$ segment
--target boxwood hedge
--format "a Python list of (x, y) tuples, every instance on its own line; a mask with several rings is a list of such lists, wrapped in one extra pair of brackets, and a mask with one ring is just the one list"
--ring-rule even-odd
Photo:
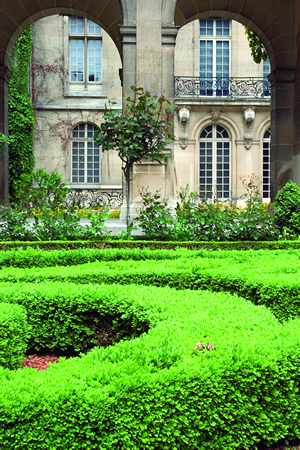
[(300, 291), (300, 263), (299, 252), (295, 250), (284, 251), (230, 252), (218, 252), (178, 250), (170, 252), (172, 259), (161, 259), (167, 251), (153, 251), (135, 250), (131, 260), (127, 251), (123, 253), (118, 250), (104, 251), (103, 260), (69, 267), (52, 267), (23, 269), (19, 268), (5, 268), (0, 271), (0, 282), (23, 282), (40, 283), (46, 280), (50, 280), (58, 282), (70, 282), (78, 284), (101, 283), (136, 284), (172, 287), (178, 289), (208, 289), (216, 291), (230, 291), (251, 300), (254, 304), (263, 304), (269, 307), (280, 321), (293, 317), (299, 317)]
[[(295, 316), (296, 300), (290, 295), (297, 278), (297, 255), (289, 255), (294, 264), (283, 266), (275, 273), (276, 252), (272, 263), (262, 265), (263, 256), (249, 254), (244, 262), (236, 254), (219, 256), (212, 252), (206, 258), (200, 254), (194, 259), (186, 254), (174, 260), (150, 261), (98, 261), (77, 267), (11, 268), (0, 270), (0, 301), (22, 304), (26, 309), (32, 328), (31, 346), (57, 346), (75, 341), (79, 347), (91, 338), (86, 322), (87, 314), (114, 317), (117, 325), (123, 325), (140, 337), (122, 340), (113, 347), (95, 348), (79, 358), (63, 359), (44, 373), (28, 369), (13, 371), (0, 368), (0, 449), (118, 449), (122, 450), (255, 449), (261, 441), (267, 445), (284, 438), (292, 439), (300, 436), (300, 404), (299, 399), (300, 377), (300, 319), (283, 320)], [(277, 311), (285, 310), (279, 321), (266, 306), (256, 306), (235, 294), (186, 289), (212, 285), (222, 273), (227, 281), (232, 273), (231, 285), (239, 285), (245, 292), (259, 279), (258, 267), (265, 268), (260, 281), (268, 287), (269, 276), (276, 277), (280, 287), (288, 292), (276, 305)], [(271, 292), (266, 288), (264, 303), (274, 303), (275, 282), (269, 284)], [(160, 282), (173, 287), (144, 286)], [(247, 279), (245, 267), (251, 270)], [(102, 284), (106, 278), (111, 284)]]
[(26, 310), (20, 305), (8, 303), (0, 303), (0, 366), (5, 368), (14, 369), (20, 368), (23, 360), (24, 354), (26, 350), (30, 327), (28, 326)]

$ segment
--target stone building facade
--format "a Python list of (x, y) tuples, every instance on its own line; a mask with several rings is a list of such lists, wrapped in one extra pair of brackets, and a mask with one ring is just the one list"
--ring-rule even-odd
[[(209, 171), (209, 153), (212, 148), (213, 158), (224, 157), (230, 145), (230, 189), (232, 197), (238, 198), (240, 189), (239, 176), (236, 172), (242, 169), (241, 178), (252, 172), (259, 174), (259, 158), (252, 157), (261, 145), (268, 145), (268, 107), (270, 108), (271, 128), (271, 198), (290, 178), (300, 185), (300, 115), (299, 100), (300, 74), (299, 65), (300, 43), (300, 12), (298, 0), (192, 0), (33, 0), (3, 0), (1, 4), (0, 27), (0, 131), (7, 134), (7, 97), (10, 72), (8, 68), (11, 49), (22, 31), (38, 20), (56, 15), (82, 17), (92, 21), (108, 33), (118, 51), (122, 65), (121, 78), (122, 82), (121, 94), (123, 101), (131, 94), (130, 85), (142, 86), (157, 95), (164, 91), (167, 98), (174, 98), (180, 110), (175, 119), (175, 132), (178, 140), (167, 149), (171, 156), (162, 168), (147, 164), (137, 165), (133, 177), (133, 184), (150, 184), (150, 189), (161, 187), (164, 195), (174, 200), (178, 186), (188, 181), (192, 187), (196, 186), (202, 169)], [(193, 21), (234, 21), (247, 26), (259, 36), (269, 54), (271, 69), (269, 79), (271, 86), (271, 100), (268, 106), (267, 89), (263, 89), (263, 96), (248, 97), (239, 95), (241, 85), (202, 84), (191, 82), (186, 95), (186, 82), (174, 83), (174, 75), (192, 77), (200, 68), (201, 60), (197, 61), (197, 45), (208, 53), (209, 47), (217, 56), (217, 50), (221, 51), (221, 57), (227, 58), (230, 51), (229, 77), (238, 77), (250, 68), (241, 52), (233, 53), (235, 39), (234, 26), (229, 27), (230, 35), (217, 35), (217, 24), (213, 26), (213, 34), (202, 35), (195, 40), (192, 36), (200, 36), (198, 25), (192, 25)], [(0, 156), (0, 202), (8, 195), (8, 153)], [(79, 109), (70, 88), (64, 85), (64, 97), (69, 89), (68, 102), (78, 114), (78, 123), (85, 124), (88, 117), (82, 117), (82, 96)], [(201, 67), (206, 78), (220, 78), (216, 59), (212, 69)], [(204, 185), (214, 184), (218, 173), (211, 176), (207, 173), (204, 178)], [(194, 72), (186, 62), (186, 56), (194, 51)], [(100, 84), (98, 67), (95, 61), (93, 84)], [(224, 58), (221, 73), (228, 79), (228, 69)], [(235, 93), (237, 98), (227, 98), (219, 93)], [(218, 156), (218, 139), (223, 139), (221, 145), (223, 154)], [(197, 142), (203, 130), (203, 149)], [(132, 203), (138, 201), (137, 193), (133, 190)], [(256, 67), (254, 77), (264, 72)], [(224, 173), (221, 177), (226, 185), (228, 176)], [(180, 45), (180, 35), (186, 36), (185, 41)], [(230, 41), (229, 45), (216, 42), (221, 37), (220, 41)], [(221, 33), (229, 28), (223, 24)], [(85, 115), (94, 108), (86, 108)], [(50, 135), (54, 136), (56, 131), (52, 128)], [(100, 41), (100, 36), (95, 36), (94, 41)], [(83, 142), (81, 146), (88, 147), (88, 142)], [(49, 40), (59, 36), (48, 35)], [(93, 94), (89, 94), (88, 101), (92, 100)], [(245, 39), (238, 47), (246, 45)], [(56, 71), (50, 63), (49, 70)], [(57, 94), (62, 88), (57, 84)], [(101, 107), (96, 110), (101, 117)], [(212, 28), (206, 23), (207, 32)], [(200, 162), (200, 155), (207, 159)], [(55, 162), (49, 168), (58, 167)], [(84, 47), (88, 46), (86, 37)]]
[[(267, 77), (269, 73), (269, 62), (257, 65), (252, 60), (244, 28), (236, 21), (211, 19), (192, 21), (179, 30), (176, 40), (174, 63), (174, 101), (177, 106), (174, 119), (174, 132), (176, 139), (173, 148), (165, 149), (173, 154), (171, 158), (161, 165), (144, 161), (134, 166), (132, 185), (132, 205), (139, 203), (138, 186), (148, 186), (152, 192), (160, 188), (163, 196), (175, 199), (180, 188), (189, 185), (192, 190), (209, 197), (215, 195), (222, 199), (231, 199), (238, 201), (244, 192), (242, 182), (254, 173), (259, 179), (264, 200), (270, 201), (270, 87)], [(93, 134), (101, 123), (105, 107), (122, 109), (122, 93), (120, 77), (122, 65), (118, 50), (109, 35), (91, 20), (72, 16), (53, 15), (35, 22), (33, 30), (33, 53), (30, 74), (31, 95), (35, 111), (36, 124), (34, 132), (34, 146), (36, 167), (41, 167), (48, 171), (54, 170), (62, 175), (64, 181), (76, 192), (84, 192), (87, 202), (100, 201), (112, 198), (115, 203), (122, 202), (122, 173), (119, 159), (115, 151), (102, 153), (93, 140)]]

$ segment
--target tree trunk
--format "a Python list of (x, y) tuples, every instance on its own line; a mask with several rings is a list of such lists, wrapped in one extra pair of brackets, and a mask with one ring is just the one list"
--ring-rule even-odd
[(126, 221), (127, 225), (127, 238), (129, 238), (131, 234), (130, 223), (130, 168), (128, 168), (128, 169), (124, 171), (126, 182), (126, 197), (127, 213), (127, 217)]

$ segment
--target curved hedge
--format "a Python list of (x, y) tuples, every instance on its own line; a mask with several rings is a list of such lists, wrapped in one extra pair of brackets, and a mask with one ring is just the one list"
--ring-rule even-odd
[[(250, 448), (260, 441), (271, 442), (283, 437), (294, 437), (300, 434), (300, 407), (298, 398), (300, 361), (299, 356), (300, 340), (298, 319), (284, 326), (279, 324), (272, 314), (264, 307), (255, 307), (245, 300), (224, 294), (200, 293), (188, 291), (177, 292), (168, 288), (125, 286), (107, 287), (116, 297), (123, 298), (138, 317), (146, 315), (150, 325), (149, 333), (131, 341), (123, 341), (113, 347), (95, 349), (80, 358), (62, 361), (41, 374), (28, 369), (21, 371), (0, 370), (0, 442), (3, 449), (150, 449), (197, 449), (214, 448), (235, 449)], [(195, 351), (197, 342), (214, 345), (214, 350)], [(105, 286), (100, 288), (98, 301), (108, 305)], [(83, 292), (86, 286), (76, 286)], [(60, 296), (68, 295), (66, 289)]]
[[(284, 321), (290, 318), (300, 317), (300, 265), (299, 252), (291, 249), (287, 252), (278, 251), (236, 252), (209, 252), (202, 250), (195, 252), (182, 249), (170, 252), (162, 250), (152, 251), (135, 249), (130, 258), (130, 252), (126, 250), (112, 249), (102, 250), (102, 261), (97, 260), (93, 262), (67, 267), (34, 267), (27, 269), (9, 267), (0, 270), (0, 282), (18, 283), (22, 282), (39, 283), (49, 280), (57, 282), (69, 282), (79, 284), (102, 283), (135, 284), (155, 286), (167, 286), (178, 289), (207, 289), (235, 293), (251, 301), (255, 304), (268, 306), (280, 321)], [(84, 262), (85, 252), (73, 251), (62, 251), (55, 254), (63, 256), (67, 256), (70, 261), (74, 252), (74, 261), (78, 262), (81, 253)], [(35, 259), (35, 263), (42, 264), (42, 260)], [(163, 259), (168, 252), (170, 259)], [(92, 250), (92, 254), (97, 256), (97, 251)], [(0, 299), (2, 289), (0, 286)], [(91, 254), (89, 249), (86, 254)]]
[[(96, 348), (80, 358), (63, 359), (44, 373), (28, 369), (13, 371), (0, 368), (0, 447), (4, 449), (78, 449), (155, 450), (256, 449), (259, 442), (270, 444), (282, 438), (291, 439), (300, 436), (300, 318), (281, 324), (265, 306), (255, 306), (249, 301), (227, 293), (137, 285), (97, 284), (105, 275), (111, 281), (154, 283), (172, 278), (173, 286), (184, 288), (186, 284), (195, 287), (195, 277), (213, 270), (238, 267), (241, 275), (250, 266), (249, 277), (254, 278), (257, 259), (250, 254), (242, 265), (242, 257), (225, 255), (225, 259), (215, 255), (203, 257), (159, 261), (106, 261), (71, 267), (18, 269), (12, 268), (0, 270), (0, 301), (22, 304), (26, 309), (32, 331), (31, 346), (69, 345), (76, 338), (78, 347), (92, 338), (86, 326), (86, 313), (115, 317), (115, 327), (123, 325), (141, 337), (119, 342), (114, 347)], [(280, 282), (287, 287), (289, 274), (283, 271)], [(196, 350), (196, 343), (204, 344), (207, 348)], [(267, 281), (268, 271), (266, 266), (262, 284)], [(286, 311), (290, 308), (289, 297), (285, 297)], [(215, 348), (209, 351), (208, 342)]]

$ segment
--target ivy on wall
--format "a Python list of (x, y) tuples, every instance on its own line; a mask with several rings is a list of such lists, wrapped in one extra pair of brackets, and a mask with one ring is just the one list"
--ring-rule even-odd
[(31, 58), (32, 50), (32, 26), (30, 26), (19, 37), (13, 49), (10, 60), (10, 68), (12, 72), (12, 76), (9, 82), (9, 98), (8, 102), (9, 108), (9, 187), (11, 196), (17, 190), (21, 174), (25, 173), (28, 174), (32, 172), (34, 165), (33, 142), (33, 136), (34, 114), (32, 104), (29, 97), (28, 86), (28, 70)]

